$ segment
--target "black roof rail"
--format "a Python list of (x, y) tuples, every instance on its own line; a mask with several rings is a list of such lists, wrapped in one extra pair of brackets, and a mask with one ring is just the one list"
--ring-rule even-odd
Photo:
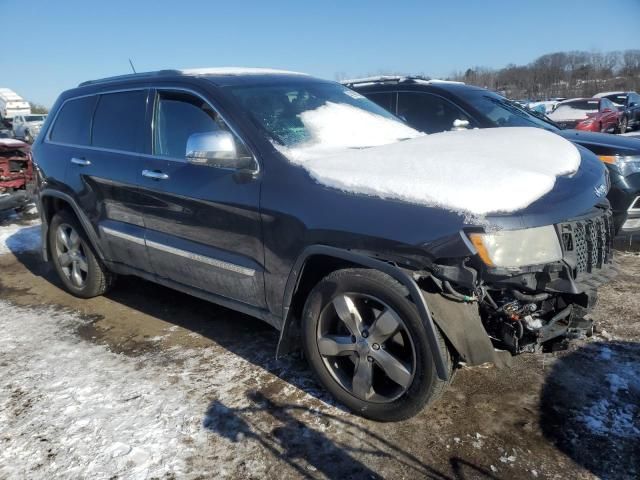
[(79, 87), (91, 85), (107, 83), (123, 80), (145, 78), (149, 78), (176, 75), (180, 75), (183, 73), (179, 70), (171, 69), (164, 69), (164, 70), (145, 72), (126, 74), (120, 75), (85, 81), (80, 83)]

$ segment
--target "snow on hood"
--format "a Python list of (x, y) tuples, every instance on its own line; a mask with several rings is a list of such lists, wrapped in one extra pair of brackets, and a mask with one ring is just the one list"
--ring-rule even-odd
[(297, 145), (293, 148), (282, 149), (286, 155), (290, 156), (299, 161), (303, 161), (311, 158), (322, 157), (347, 149), (377, 146), (393, 143), (403, 139), (419, 137), (425, 135), (393, 118), (388, 118), (348, 104), (328, 102), (322, 106), (316, 109), (303, 112), (299, 116), (309, 135), (310, 141)]
[(558, 106), (556, 110), (552, 112), (547, 116), (554, 121), (559, 121), (582, 120), (588, 118), (588, 114), (593, 114), (598, 113), (598, 109), (593, 109), (587, 110), (581, 109), (577, 109), (570, 106)]
[[(316, 133), (321, 138), (334, 140), (334, 144), (387, 144), (371, 148), (332, 150), (320, 156), (321, 148), (318, 144), (309, 143), (293, 149), (279, 148), (291, 161), (302, 166), (321, 184), (352, 193), (395, 199), (428, 206), (437, 206), (466, 214), (481, 216), (489, 213), (512, 212), (525, 208), (553, 189), (557, 177), (577, 172), (581, 159), (580, 153), (572, 143), (555, 134), (539, 128), (523, 127), (481, 129), (416, 136), (416, 131), (401, 125), (389, 125), (389, 131), (372, 131), (368, 139), (358, 128), (341, 130), (346, 125), (318, 125)], [(304, 124), (309, 117), (322, 116), (322, 108), (301, 114)], [(404, 135), (418, 138), (392, 143), (393, 139)]]

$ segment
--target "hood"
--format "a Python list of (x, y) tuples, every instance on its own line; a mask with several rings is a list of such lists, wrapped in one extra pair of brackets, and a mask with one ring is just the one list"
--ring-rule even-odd
[(10, 139), (0, 138), (0, 152), (14, 151), (17, 150), (22, 151), (26, 153), (30, 150), (30, 146), (26, 143), (15, 139)]
[(562, 130), (555, 133), (566, 139), (583, 146), (588, 149), (599, 155), (640, 155), (640, 139), (610, 134), (572, 130)]
[[(575, 194), (583, 185), (585, 169), (581, 169), (582, 154), (577, 147), (555, 134), (539, 128), (514, 127), (502, 129), (480, 129), (432, 134), (376, 147), (344, 150), (310, 157), (285, 149), (281, 150), (290, 161), (304, 167), (318, 183), (347, 192), (392, 199), (458, 212), (466, 217), (483, 217), (493, 214), (512, 214), (524, 210), (544, 197), (558, 198)], [(595, 159), (600, 178), (604, 167)], [(581, 184), (573, 189), (566, 186)]]
[(590, 211), (596, 206), (608, 207), (609, 203), (606, 197), (610, 183), (606, 166), (590, 151), (582, 147), (578, 147), (581, 157), (580, 167), (574, 174), (566, 176), (559, 176), (550, 191), (520, 211), (510, 215), (490, 215), (487, 219), (489, 223), (505, 229), (529, 228), (563, 222), (582, 215)]

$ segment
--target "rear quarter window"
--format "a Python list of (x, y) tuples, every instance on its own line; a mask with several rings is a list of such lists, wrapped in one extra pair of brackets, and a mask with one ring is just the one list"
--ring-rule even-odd
[(63, 104), (58, 114), (50, 134), (50, 140), (55, 142), (79, 145), (88, 145), (90, 141), (90, 133), (91, 119), (95, 106), (96, 100), (96, 96), (90, 96), (69, 100)]
[(100, 95), (93, 121), (92, 145), (99, 147), (125, 151), (138, 152), (141, 144), (140, 139), (144, 127), (147, 93), (146, 89), (126, 92), (110, 93)]

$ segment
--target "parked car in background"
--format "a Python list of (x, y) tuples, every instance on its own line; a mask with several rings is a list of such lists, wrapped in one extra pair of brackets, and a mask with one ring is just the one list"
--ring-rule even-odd
[(534, 111), (547, 115), (551, 113), (556, 107), (561, 100), (552, 99), (550, 100), (532, 102), (527, 105), (527, 108)]
[(19, 115), (27, 115), (31, 114), (31, 107), (29, 103), (13, 91), (8, 88), (0, 88), (0, 120), (6, 124), (7, 122), (11, 122), (14, 116)]
[(5, 138), (14, 138), (14, 136), (12, 130), (5, 128), (1, 128), (0, 131), (0, 139)]
[(28, 143), (32, 143), (35, 138), (39, 133), (42, 126), (46, 118), (46, 114), (32, 114), (30, 115), (18, 115), (14, 116), (12, 124), (15, 138), (21, 139)]
[[(477, 130), (425, 136), (363, 96), (339, 84), (289, 72), (238, 68), (150, 72), (88, 82), (61, 94), (34, 145), (38, 176), (39, 211), (42, 219), (43, 249), (67, 291), (83, 299), (105, 293), (117, 274), (136, 275), (221, 304), (264, 320), (281, 331), (279, 353), (300, 347), (319, 380), (338, 400), (365, 417), (386, 421), (407, 418), (438, 397), (452, 377), (455, 364), (507, 363), (513, 353), (536, 352), (571, 333), (591, 331), (592, 321), (583, 315), (594, 305), (597, 287), (612, 275), (612, 220), (605, 196), (608, 184), (606, 169), (592, 153), (542, 129)], [(539, 169), (531, 182), (531, 163)], [(449, 152), (448, 162), (437, 152)]]
[(558, 103), (553, 112), (547, 115), (560, 127), (566, 129), (570, 129), (574, 128), (580, 130), (599, 132), (614, 132), (618, 130), (620, 118), (620, 111), (608, 98), (578, 98), (568, 100)]
[(30, 146), (24, 142), (13, 139), (0, 138), (0, 211), (23, 207), (33, 199), (33, 170)]
[(595, 153), (608, 167), (611, 180), (611, 187), (607, 196), (612, 206), (616, 231), (629, 232), (640, 231), (640, 213), (637, 207), (640, 194), (640, 140), (616, 135), (561, 129), (544, 115), (537, 115), (500, 95), (482, 88), (456, 83), (427, 80), (420, 77), (388, 76), (349, 80), (344, 83), (403, 119), (412, 127), (427, 133), (432, 133), (471, 128), (518, 127), (527, 126), (541, 128), (551, 131)]
[(619, 127), (620, 132), (624, 133), (629, 130), (633, 130), (640, 127), (640, 94), (633, 92), (604, 92), (594, 95), (598, 98), (607, 98), (620, 108), (621, 113)]

